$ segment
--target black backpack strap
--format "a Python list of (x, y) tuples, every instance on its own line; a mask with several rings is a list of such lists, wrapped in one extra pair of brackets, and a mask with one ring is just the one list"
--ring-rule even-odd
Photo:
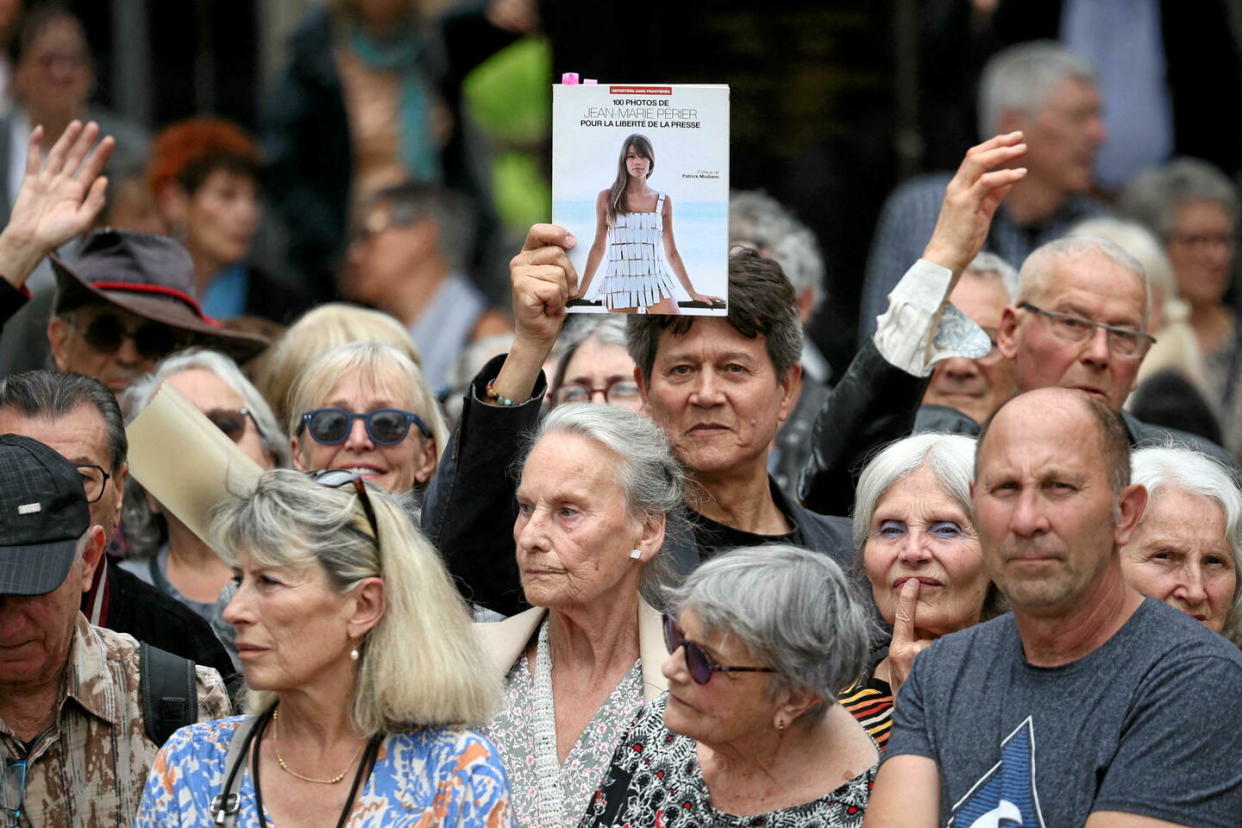
[(160, 747), (177, 729), (197, 722), (197, 680), (194, 662), (141, 641), (140, 646), (140, 692), (145, 730), (150, 740)]

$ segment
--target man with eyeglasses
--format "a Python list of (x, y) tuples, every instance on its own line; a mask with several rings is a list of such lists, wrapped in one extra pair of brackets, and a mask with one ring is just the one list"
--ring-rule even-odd
[[(132, 820), (158, 746), (147, 733), (142, 694), (142, 664), (137, 643), (129, 637), (90, 624), (77, 607), (102, 556), (107, 534), (92, 518), (79, 468), (44, 444), (25, 436), (0, 435), (0, 750), (3, 754), (0, 819), (2, 825), (128, 825)], [(194, 719), (216, 719), (229, 713), (228, 696), (220, 676), (208, 667), (194, 670)]]
[(1121, 408), (1135, 385), (1139, 366), (1155, 339), (1147, 333), (1149, 285), (1141, 265), (1127, 252), (1107, 240), (1086, 237), (1061, 239), (1038, 248), (1022, 263), (1017, 301), (1004, 310), (997, 336), (997, 348), (1011, 364), (1018, 392), (1056, 386), (1077, 389), (1120, 413), (1133, 446), (1166, 444), (1171, 441), (1208, 454), (1230, 466), (1235, 462), (1221, 447), (1194, 435), (1144, 423)]
[[(0, 433), (15, 433), (41, 441), (74, 462), (83, 478), (93, 524), (101, 526), (109, 540), (113, 537), (120, 512), (128, 470), (126, 459), (128, 445), (120, 409), (113, 395), (96, 380), (76, 374), (48, 371), (34, 371), (11, 375), (0, 381)], [(96, 569), (91, 587), (82, 595), (81, 610), (92, 624), (131, 635), (136, 639), (214, 669), (227, 678), (235, 672), (229, 656), (206, 622), (185, 606), (122, 569), (117, 559), (107, 555)]]

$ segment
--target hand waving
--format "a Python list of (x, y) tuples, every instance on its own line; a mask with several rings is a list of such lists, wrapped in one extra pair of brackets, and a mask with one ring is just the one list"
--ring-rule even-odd
[(100, 129), (94, 122), (84, 125), (75, 120), (67, 128), (48, 153), (44, 163), (40, 144), (43, 136), (42, 126), (34, 128), (29, 140), (25, 173), (7, 225), (0, 235), (0, 270), (8, 280), (19, 286), (43, 257), (71, 239), (87, 231), (104, 204), (107, 179), (100, 174), (116, 145), (110, 136), (96, 143)]
[(961, 272), (981, 249), (987, 237), (996, 209), (1015, 184), (1026, 175), (1026, 168), (997, 168), (1015, 161), (1023, 156), (1027, 149), (1020, 131), (999, 135), (968, 150), (961, 165), (947, 187), (945, 197), (931, 238), (923, 255), (925, 260), (947, 267), (956, 274)]
[(99, 134), (99, 126), (94, 122), (84, 125), (74, 120), (51, 148), (43, 164), (41, 148), (42, 127), (36, 127), (30, 137), (25, 174), (12, 210), (8, 228), (44, 248), (48, 252), (87, 230), (104, 204), (107, 179), (100, 175), (115, 146), (115, 141), (107, 136), (90, 152)]

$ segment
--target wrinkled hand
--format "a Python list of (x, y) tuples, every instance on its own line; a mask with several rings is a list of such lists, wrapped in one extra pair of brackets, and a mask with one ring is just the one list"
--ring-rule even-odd
[(5, 233), (18, 242), (36, 248), (45, 254), (87, 231), (104, 205), (107, 179), (100, 174), (115, 148), (115, 140), (107, 136), (94, 146), (100, 130), (95, 122), (84, 125), (75, 120), (67, 128), (48, 153), (44, 164), (40, 145), (43, 135), (42, 127), (36, 127), (30, 136), (25, 172)]
[(566, 313), (566, 302), (575, 295), (578, 287), (578, 276), (565, 251), (576, 245), (575, 237), (562, 227), (548, 224), (536, 224), (530, 230), (521, 252), (510, 261), (514, 321), (517, 339), (550, 347), (561, 329)]
[(992, 219), (999, 205), (1015, 184), (1026, 175), (1026, 168), (997, 169), (1022, 157), (1027, 149), (1020, 131), (999, 135), (968, 150), (962, 163), (947, 187), (941, 210), (930, 241), (924, 251), (923, 258), (959, 274), (981, 250), (987, 237)]
[(931, 640), (918, 638), (915, 631), (915, 620), (920, 584), (917, 578), (911, 578), (902, 585), (893, 625), (893, 633), (887, 658), (889, 663), (890, 684), (894, 698), (909, 674), (916, 656), (931, 644)]

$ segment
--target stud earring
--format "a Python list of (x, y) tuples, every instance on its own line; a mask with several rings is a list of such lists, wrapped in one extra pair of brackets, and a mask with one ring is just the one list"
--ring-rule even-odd
[(630, 553), (629, 557), (636, 560), (641, 558), (642, 554), (641, 549), (635, 548)]

